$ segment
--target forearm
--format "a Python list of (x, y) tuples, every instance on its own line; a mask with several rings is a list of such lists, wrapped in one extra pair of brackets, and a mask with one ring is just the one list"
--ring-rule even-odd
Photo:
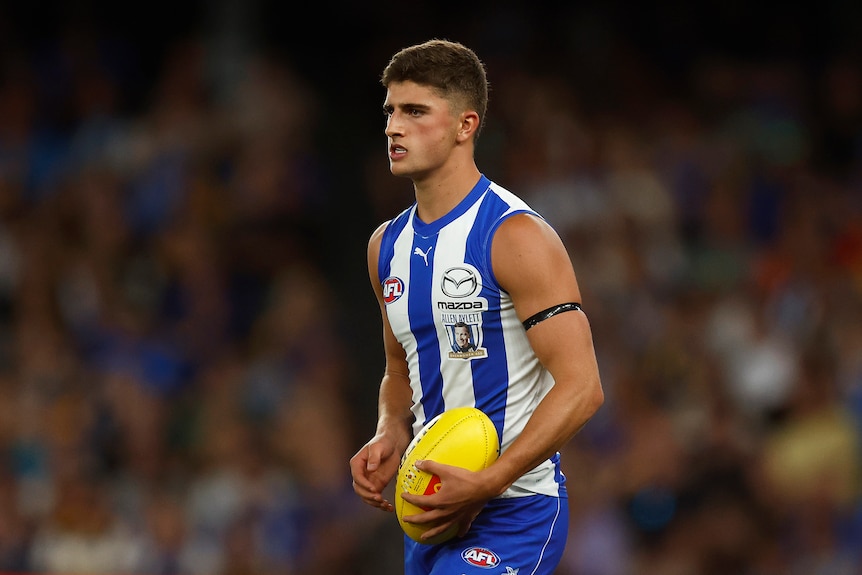
[(380, 435), (390, 435), (398, 439), (399, 446), (405, 448), (412, 434), (411, 429), (413, 415), (411, 410), (412, 402), (412, 393), (407, 375), (394, 372), (387, 371), (381, 381), (378, 404), (378, 417), (376, 433)]
[(496, 494), (503, 494), (517, 479), (554, 455), (584, 426), (599, 408), (603, 400), (598, 378), (593, 381), (579, 385), (577, 390), (570, 390), (574, 386), (556, 385), (537, 407), (521, 434), (506, 450), (494, 464), (484, 471), (490, 485), (494, 485)]

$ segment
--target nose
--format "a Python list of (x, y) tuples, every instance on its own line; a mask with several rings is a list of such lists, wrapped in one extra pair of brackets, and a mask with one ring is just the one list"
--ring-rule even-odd
[(385, 134), (389, 137), (402, 134), (400, 123), (397, 118), (397, 113), (393, 112), (387, 116), (386, 124), (385, 129)]

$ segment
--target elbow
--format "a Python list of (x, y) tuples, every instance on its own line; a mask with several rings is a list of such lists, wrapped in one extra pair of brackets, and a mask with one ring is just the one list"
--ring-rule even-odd
[(598, 377), (590, 378), (590, 383), (581, 388), (575, 399), (571, 402), (571, 410), (569, 414), (569, 419), (571, 423), (569, 438), (580, 432), (583, 428), (593, 417), (598, 411), (604, 403), (605, 399), (603, 390)]
[(599, 378), (596, 374), (596, 376), (589, 386), (589, 390), (585, 401), (588, 417), (592, 417), (601, 407), (604, 404), (605, 398), (602, 386)]

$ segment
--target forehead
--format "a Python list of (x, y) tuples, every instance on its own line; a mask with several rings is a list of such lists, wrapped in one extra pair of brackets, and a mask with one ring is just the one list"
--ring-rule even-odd
[(430, 86), (418, 84), (411, 81), (393, 82), (388, 85), (385, 104), (395, 107), (407, 105), (421, 105), (429, 107), (438, 107), (447, 104), (447, 100), (436, 90)]

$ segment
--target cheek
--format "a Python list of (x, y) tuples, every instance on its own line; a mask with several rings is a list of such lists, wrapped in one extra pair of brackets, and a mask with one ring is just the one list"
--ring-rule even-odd
[(436, 126), (423, 134), (423, 139), (426, 144), (426, 149), (430, 155), (448, 155), (449, 151), (453, 145), (455, 140), (454, 135), (447, 126)]

